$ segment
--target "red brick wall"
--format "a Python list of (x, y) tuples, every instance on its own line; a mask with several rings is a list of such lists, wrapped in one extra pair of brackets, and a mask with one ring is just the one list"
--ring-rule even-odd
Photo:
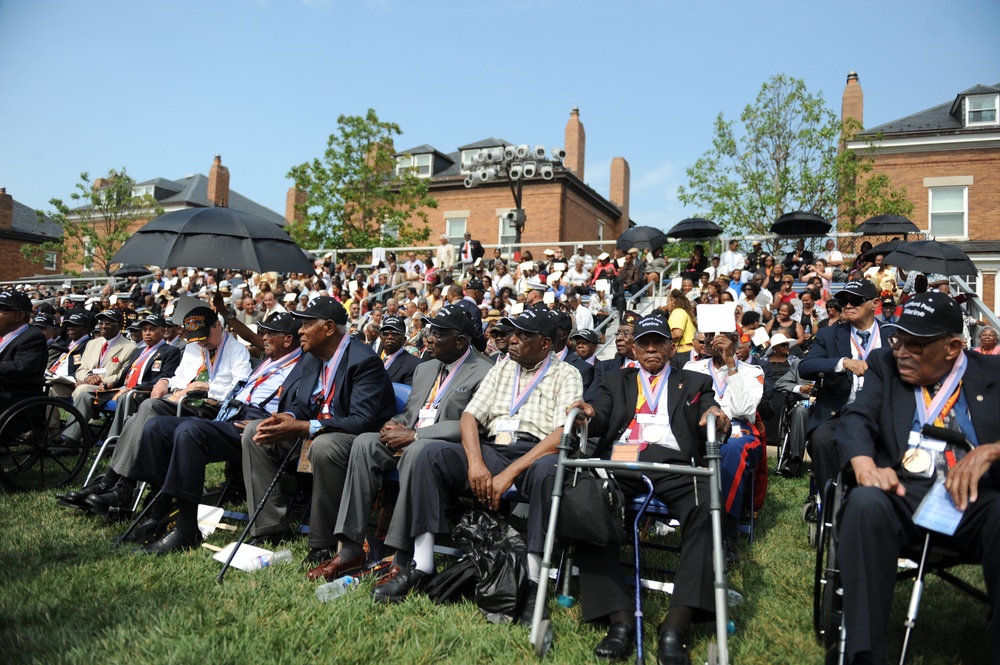
[(0, 281), (6, 281), (15, 280), (34, 275), (55, 274), (61, 272), (62, 266), (61, 257), (57, 257), (57, 270), (53, 271), (45, 270), (42, 263), (32, 263), (26, 260), (21, 253), (20, 248), (25, 242), (21, 240), (6, 238), (0, 238)]

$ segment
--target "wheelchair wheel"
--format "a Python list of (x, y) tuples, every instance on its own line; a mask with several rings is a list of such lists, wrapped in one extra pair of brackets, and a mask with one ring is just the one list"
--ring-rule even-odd
[[(81, 414), (67, 401), (52, 397), (38, 397), (25, 400), (11, 407), (0, 416), (0, 482), (13, 489), (25, 491), (42, 490), (64, 486), (72, 482), (83, 468), (89, 455), (90, 435), (88, 424)], [(64, 433), (75, 424), (80, 434), (78, 439), (69, 439)]]
[(824, 509), (818, 522), (816, 563), (814, 583), (814, 629), (818, 642), (828, 649), (838, 643), (843, 607), (843, 598), (837, 562), (838, 539), (836, 532), (836, 522), (840, 511), (843, 495), (839, 482), (831, 482), (826, 489), (825, 498), (823, 502)]

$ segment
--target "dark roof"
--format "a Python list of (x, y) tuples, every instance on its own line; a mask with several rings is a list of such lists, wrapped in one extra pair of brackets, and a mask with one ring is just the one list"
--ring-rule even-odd
[(493, 138), (489, 138), (462, 146), (457, 149), (460, 151), (494, 147), (500, 147), (507, 146), (512, 144), (506, 140)]
[(60, 238), (62, 235), (62, 229), (57, 223), (49, 221), (39, 223), (35, 210), (15, 200), (13, 202), (13, 209), (12, 230), (18, 232), (55, 238)]
[(920, 132), (952, 132), (965, 129), (964, 122), (961, 112), (961, 102), (964, 97), (971, 95), (1000, 93), (1000, 83), (993, 86), (977, 85), (958, 94), (955, 99), (904, 117), (863, 131), (859, 136), (867, 136), (897, 134)]
[(990, 254), (1000, 253), (1000, 241), (992, 240), (981, 240), (979, 241), (962, 241), (950, 242), (949, 244), (953, 245), (964, 252), (971, 255), (985, 253), (992, 253)]

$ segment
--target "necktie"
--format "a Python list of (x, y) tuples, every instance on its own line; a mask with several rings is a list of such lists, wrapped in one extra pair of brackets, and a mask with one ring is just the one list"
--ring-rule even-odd
[(863, 348), (867, 350), (869, 339), (871, 335), (870, 331), (858, 331), (858, 335), (861, 340)]
[(630, 360), (625, 364), (624, 368), (633, 368), (637, 367), (637, 362), (634, 360)]
[[(642, 391), (640, 390), (637, 402), (636, 416), (631, 423), (631, 429), (629, 439), (629, 443), (638, 443), (640, 452), (648, 447), (648, 443), (642, 440), (641, 436), (640, 427), (637, 421), (637, 416), (643, 414), (652, 414), (653, 412)], [(660, 376), (653, 376), (650, 382), (650, 392), (655, 395), (656, 387)]]
[(108, 342), (106, 339), (103, 343), (102, 348), (100, 355), (99, 361), (103, 366), (105, 356), (108, 348)]

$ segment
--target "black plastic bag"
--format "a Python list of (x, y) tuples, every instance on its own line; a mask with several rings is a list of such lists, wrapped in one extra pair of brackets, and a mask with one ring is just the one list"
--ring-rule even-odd
[(526, 564), (526, 546), (520, 535), (502, 519), (491, 513), (478, 508), (467, 511), (453, 531), (454, 539), (470, 557), (476, 569), (475, 597), (477, 605), (487, 620), (493, 623), (507, 623), (518, 617), (528, 589), (528, 578)]
[(464, 556), (443, 570), (440, 574), (435, 576), (425, 589), (426, 594), (437, 606), (446, 602), (459, 600), (463, 598), (472, 598), (475, 592), (476, 572), (474, 563), (470, 557)]

